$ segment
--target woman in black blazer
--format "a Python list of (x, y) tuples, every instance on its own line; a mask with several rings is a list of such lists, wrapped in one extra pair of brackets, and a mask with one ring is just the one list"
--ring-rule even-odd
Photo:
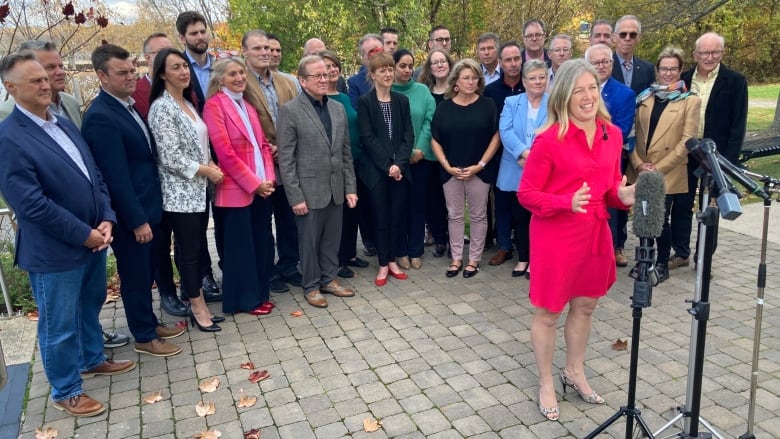
[(370, 192), (370, 199), (375, 215), (378, 260), (380, 267), (375, 280), (377, 286), (386, 285), (388, 274), (400, 280), (408, 278), (395, 262), (396, 248), (398, 242), (405, 233), (408, 204), (409, 183), (411, 176), (409, 161), (414, 141), (414, 134), (408, 99), (403, 95), (390, 91), (394, 78), (394, 62), (391, 56), (382, 52), (380, 47), (380, 51), (372, 56), (369, 63), (369, 76), (374, 85), (373, 89), (359, 99), (358, 118), (360, 138), (363, 149), (363, 161), (358, 171)]

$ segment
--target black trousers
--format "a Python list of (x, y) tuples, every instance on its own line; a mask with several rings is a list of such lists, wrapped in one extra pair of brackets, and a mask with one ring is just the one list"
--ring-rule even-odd
[(375, 214), (375, 223), (376, 243), (379, 265), (386, 266), (389, 262), (394, 261), (397, 254), (398, 243), (402, 237), (403, 223), (408, 217), (408, 211), (409, 181), (405, 178), (400, 181), (396, 181), (388, 177), (380, 179), (370, 192), (371, 201)]
[(530, 262), (530, 228), (531, 212), (519, 203), (516, 192), (509, 192), (511, 195), (510, 205), (511, 211), (511, 222), (514, 233), (514, 243), (517, 250), (518, 258), (518, 262)]
[[(291, 276), (298, 272), (297, 267), (300, 258), (299, 251), (298, 234), (295, 217), (290, 206), (283, 185), (278, 185), (270, 198), (272, 205), (273, 216), (275, 220), (276, 234), (276, 253), (278, 256), (278, 261), (272, 267), (272, 272), (271, 276), (275, 278), (282, 278)], [(273, 261), (274, 242), (273, 236), (269, 246)]]
[[(345, 201), (343, 205), (342, 231), (338, 255), (339, 266), (345, 266), (348, 260), (354, 259), (356, 256), (357, 236), (360, 213), (359, 207), (349, 208)], [(359, 200), (358, 204), (363, 203), (368, 203), (368, 200)]]
[(190, 298), (199, 297), (201, 286), (201, 267), (203, 263), (203, 255), (202, 246), (206, 239), (206, 232), (208, 220), (207, 212), (186, 213), (170, 212), (164, 211), (163, 216), (171, 225), (175, 241), (178, 245), (177, 260), (183, 294)]

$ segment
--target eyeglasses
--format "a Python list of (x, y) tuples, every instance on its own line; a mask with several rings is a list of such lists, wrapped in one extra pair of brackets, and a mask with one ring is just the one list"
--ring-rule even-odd
[(680, 69), (679, 67), (658, 67), (657, 69), (659, 73), (663, 73), (661, 74), (668, 73), (676, 73), (681, 70)]
[(535, 33), (533, 34), (526, 34), (525, 33), (524, 38), (531, 39), (540, 39), (544, 37), (546, 35), (542, 33)]
[(694, 51), (695, 54), (702, 57), (708, 57), (712, 56), (713, 57), (717, 57), (721, 56), (724, 52), (723, 50), (715, 50), (713, 51)]
[(611, 59), (605, 59), (607, 60), (590, 61), (590, 64), (596, 67), (604, 66), (605, 67), (610, 65), (614, 61)]
[(624, 39), (628, 38), (631, 39), (635, 39), (637, 38), (639, 34), (636, 32), (619, 32), (618, 35), (620, 39)]
[(559, 47), (560, 48), (549, 49), (550, 52), (557, 53), (567, 53), (571, 51), (572, 50), (571, 48)]
[(431, 64), (433, 66), (441, 66), (446, 65), (449, 63), (445, 60), (440, 60), (436, 61), (432, 61)]
[(449, 37), (439, 37), (431, 40), (437, 42), (435, 43), (444, 44), (449, 43), (453, 40)]
[(304, 75), (304, 78), (310, 78), (316, 80), (314, 81), (321, 80), (325, 80), (329, 79), (329, 74), (325, 73), (324, 74), (320, 74)]

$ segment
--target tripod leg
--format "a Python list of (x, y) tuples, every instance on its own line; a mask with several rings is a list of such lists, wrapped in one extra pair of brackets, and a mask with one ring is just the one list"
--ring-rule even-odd
[(616, 421), (622, 417), (626, 413), (626, 407), (621, 407), (621, 409), (614, 414), (607, 420), (601, 424), (583, 439), (592, 439), (594, 438), (603, 431)]
[(653, 433), (650, 430), (648, 426), (645, 422), (641, 416), (641, 414), (638, 410), (634, 412), (634, 416), (640, 428), (645, 434), (646, 438), (654, 439)]

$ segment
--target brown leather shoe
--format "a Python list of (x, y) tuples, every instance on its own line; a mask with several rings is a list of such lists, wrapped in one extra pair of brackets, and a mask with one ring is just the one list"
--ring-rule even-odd
[(162, 325), (158, 325), (155, 329), (157, 336), (162, 339), (169, 339), (177, 337), (181, 335), (186, 331), (186, 327), (168, 326)]
[(174, 344), (161, 339), (155, 339), (146, 343), (135, 343), (134, 351), (139, 353), (162, 357), (172, 356), (181, 352), (181, 348)]
[(396, 258), (396, 262), (398, 266), (405, 270), (409, 270), (411, 267), (410, 260), (408, 256), (404, 256)]
[(134, 369), (136, 367), (136, 363), (131, 360), (118, 360), (106, 359), (105, 361), (96, 367), (81, 373), (81, 378), (87, 378), (99, 375), (116, 375), (124, 373)]
[(97, 415), (104, 412), (106, 409), (102, 403), (92, 398), (85, 394), (82, 394), (65, 400), (53, 403), (54, 408), (64, 411), (73, 416), (80, 417), (88, 417)]
[(322, 295), (319, 290), (314, 290), (305, 294), (306, 301), (311, 305), (315, 307), (321, 308), (325, 308), (329, 305), (326, 300)]
[(326, 285), (320, 288), (321, 293), (328, 293), (338, 297), (351, 297), (355, 295), (354, 291), (348, 288), (342, 286), (338, 284), (335, 279)]
[(501, 265), (508, 260), (513, 258), (512, 250), (508, 251), (501, 249), (499, 249), (495, 255), (489, 260), (489, 265), (494, 266)]
[(668, 265), (668, 269), (670, 270), (679, 268), (683, 267), (687, 267), (691, 264), (690, 263), (689, 259), (685, 259), (680, 257), (680, 256), (675, 255), (672, 259), (669, 260)]
[(626, 257), (623, 249), (616, 249), (615, 252), (615, 257), (616, 265), (622, 267), (624, 267), (628, 265), (628, 261), (627, 257)]

